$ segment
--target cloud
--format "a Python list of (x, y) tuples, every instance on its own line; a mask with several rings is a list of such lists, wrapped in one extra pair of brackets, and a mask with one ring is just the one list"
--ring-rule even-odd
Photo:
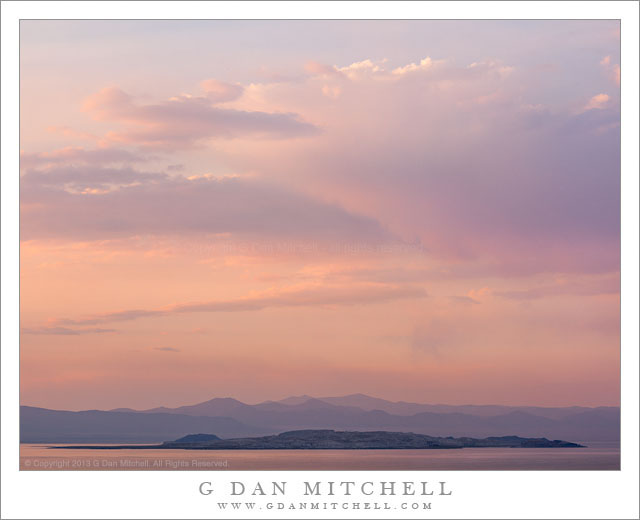
[(472, 289), (467, 292), (467, 297), (477, 302), (484, 299), (489, 296), (494, 292), (490, 288), (485, 286), (479, 289)]
[(515, 67), (511, 66), (507, 66), (496, 60), (486, 60), (478, 62), (474, 62), (468, 65), (467, 69), (476, 72), (484, 74), (490, 74), (501, 80), (506, 78), (514, 72)]
[(256, 236), (263, 239), (294, 238), (309, 240), (366, 240), (374, 242), (393, 239), (376, 220), (349, 212), (337, 205), (325, 203), (258, 179), (237, 177), (215, 178), (206, 176), (172, 177), (129, 169), (83, 168), (60, 168), (44, 172), (32, 171), (24, 175), (21, 196), (21, 239), (54, 238), (72, 240), (95, 240), (147, 234), (167, 235), (187, 233), (214, 234), (229, 233), (246, 237)]
[(605, 56), (600, 62), (600, 64), (603, 68), (608, 77), (618, 86), (620, 85), (620, 64), (612, 64), (611, 56)]
[(396, 69), (392, 70), (392, 74), (397, 75), (401, 75), (413, 72), (422, 71), (427, 70), (431, 68), (437, 63), (442, 63), (442, 61), (434, 62), (431, 58), (427, 56), (418, 63), (411, 63), (401, 67), (397, 67)]
[(559, 279), (553, 284), (542, 285), (537, 287), (521, 290), (498, 291), (494, 294), (503, 298), (514, 300), (531, 300), (556, 296), (588, 296), (611, 295), (619, 294), (620, 290), (620, 280), (619, 275), (582, 280), (571, 280)]
[(442, 277), (443, 273), (436, 269), (422, 268), (415, 269), (399, 268), (350, 268), (348, 269), (335, 269), (322, 273), (322, 278), (327, 280), (350, 281), (354, 280), (370, 282), (385, 283), (413, 283), (433, 280)]
[[(320, 286), (268, 291), (247, 297), (229, 300), (177, 304), (157, 309), (133, 309), (94, 315), (78, 319), (64, 319), (56, 320), (60, 325), (71, 326), (84, 326), (136, 320), (141, 318), (160, 317), (192, 313), (246, 312), (263, 310), (267, 308), (325, 306), (343, 305), (347, 306), (372, 304), (407, 299), (425, 298), (427, 294), (423, 287), (388, 285), (363, 285), (350, 287), (338, 286)], [(62, 327), (50, 327), (49, 329), (59, 329)], [(106, 331), (106, 329), (93, 329), (97, 331)]]
[(370, 59), (366, 59), (361, 61), (352, 63), (350, 65), (338, 68), (336, 69), (348, 77), (353, 79), (366, 74), (366, 75), (375, 73), (384, 72), (384, 68), (380, 65), (375, 63)]
[(481, 302), (471, 297), (467, 296), (453, 296), (449, 298), (453, 301), (453, 302), (463, 304), (472, 304), (476, 305), (481, 303)]
[(613, 80), (616, 84), (616, 85), (620, 86), (621, 76), (620, 65), (617, 64), (612, 67), (612, 73), (611, 73)]
[(104, 137), (108, 142), (123, 143), (156, 148), (172, 149), (191, 148), (209, 139), (230, 139), (243, 137), (281, 139), (314, 135), (318, 133), (316, 126), (301, 120), (295, 113), (270, 113), (258, 111), (247, 111), (216, 107), (215, 103), (235, 99), (239, 94), (232, 86), (207, 79), (202, 87), (210, 89), (205, 97), (181, 95), (157, 104), (140, 105), (135, 102), (133, 97), (116, 87), (107, 87), (88, 97), (84, 103), (84, 109), (98, 120), (119, 123), (125, 130), (112, 130)]
[(74, 129), (67, 126), (57, 126), (53, 125), (48, 127), (47, 126), (47, 131), (54, 134), (59, 134), (63, 136), (68, 137), (75, 139), (90, 141), (97, 143), (101, 142), (101, 138), (93, 133), (80, 131)]
[(116, 332), (116, 329), (91, 328), (73, 329), (65, 327), (53, 326), (48, 327), (44, 325), (43, 327), (27, 328), (21, 328), (21, 334), (46, 335), (75, 335)]
[(592, 97), (584, 108), (585, 111), (596, 109), (602, 109), (606, 107), (610, 99), (609, 95), (602, 93), (596, 95)]
[(340, 71), (334, 66), (323, 64), (312, 60), (305, 63), (304, 68), (307, 73), (314, 76), (341, 76)]
[[(314, 65), (308, 69), (319, 73), (298, 84), (257, 86), (243, 99), (254, 108), (285, 106), (323, 124), (323, 135), (300, 146), (284, 142), (272, 152), (256, 145), (256, 152), (228, 155), (236, 168), (254, 169), (295, 186), (309, 186), (329, 200), (335, 200), (361, 214), (373, 216), (407, 241), (417, 238), (424, 246), (425, 254), (451, 264), (457, 272), (486, 269), (485, 273), (586, 272), (617, 269), (619, 254), (619, 101), (616, 93), (597, 95), (586, 110), (582, 110), (589, 97), (576, 107), (576, 92), (589, 92), (592, 87), (570, 77), (560, 89), (554, 76), (541, 75), (536, 67), (517, 66), (494, 57), (460, 65), (451, 60), (436, 66), (436, 58), (395, 66), (371, 58), (343, 67)], [(339, 95), (333, 97), (331, 88), (339, 88)], [(343, 76), (330, 74), (333, 67)]]
[[(299, 238), (375, 237), (383, 227), (408, 242), (417, 239), (428, 256), (448, 263), (460, 276), (492, 273), (589, 272), (617, 269), (619, 254), (619, 101), (617, 93), (600, 94), (585, 104), (592, 87), (570, 77), (560, 89), (557, 78), (493, 57), (464, 64), (430, 57), (414, 62), (390, 64), (373, 56), (344, 66), (309, 62), (305, 66), (308, 75), (296, 82), (256, 84), (244, 88), (214, 81), (209, 85), (219, 100), (237, 96), (231, 106), (219, 107), (208, 98), (182, 95), (164, 103), (141, 104), (118, 89), (105, 90), (88, 108), (95, 117), (110, 118), (124, 127), (111, 137), (147, 132), (150, 138), (135, 136), (132, 144), (165, 143), (168, 150), (184, 145), (193, 146), (214, 137), (207, 123), (211, 110), (230, 110), (229, 133), (241, 136), (235, 117), (240, 113), (270, 115), (297, 114), (296, 121), (316, 121), (324, 130), (313, 139), (227, 142), (216, 145), (216, 157), (233, 171), (251, 171), (292, 189), (288, 191), (240, 178), (239, 185), (205, 183), (192, 172), (187, 176), (202, 184), (187, 186), (181, 179), (136, 179), (140, 184), (84, 200), (57, 193), (25, 192), (25, 236), (91, 237), (120, 236), (137, 232), (161, 232), (246, 233)], [(320, 203), (295, 192), (314, 194), (335, 204)], [(88, 182), (86, 190), (105, 190)], [(611, 58), (601, 66), (612, 67)]]
[(322, 94), (330, 98), (336, 98), (340, 96), (341, 91), (340, 87), (336, 86), (330, 86), (326, 85), (322, 87)]
[(240, 97), (245, 89), (241, 85), (225, 83), (214, 79), (207, 79), (200, 83), (201, 88), (205, 91), (205, 95), (212, 104), (232, 101)]
[(513, 73), (516, 68), (504, 64), (499, 60), (486, 60), (472, 63), (465, 67), (456, 67), (446, 59), (436, 59), (426, 56), (418, 62), (412, 62), (392, 68), (386, 67), (387, 59), (373, 60), (368, 58), (343, 66), (325, 64), (314, 61), (307, 62), (304, 67), (311, 80), (317, 78), (327, 81), (331, 80), (356, 82), (379, 81), (385, 82), (394, 81), (413, 81), (420, 74), (414, 74), (428, 71), (430, 75), (421, 77), (423, 81), (436, 82), (441, 86), (451, 85), (452, 80), (458, 83), (489, 78), (503, 80)]
[(32, 153), (20, 152), (20, 169), (25, 169), (44, 168), (62, 164), (79, 165), (98, 165), (121, 164), (129, 164), (148, 160), (150, 158), (126, 150), (114, 148), (107, 148), (87, 149), (79, 147), (67, 147), (50, 152)]
[(161, 351), (166, 352), (180, 352), (180, 349), (179, 349), (172, 347), (153, 347), (153, 350)]
[[(165, 173), (149, 172), (142, 172), (128, 167), (116, 168), (111, 168), (87, 166), (57, 166), (42, 170), (30, 170), (23, 174), (21, 178), (22, 185), (27, 194), (24, 198), (25, 202), (29, 199), (29, 190), (39, 191), (43, 196), (47, 188), (64, 189), (70, 194), (70, 192), (99, 194), (108, 192), (115, 187), (138, 185), (144, 183), (168, 181), (169, 177)], [(42, 200), (46, 205), (46, 196)]]

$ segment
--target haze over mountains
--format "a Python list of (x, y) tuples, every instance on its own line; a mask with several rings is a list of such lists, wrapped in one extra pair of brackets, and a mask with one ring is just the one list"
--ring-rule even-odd
[(526, 437), (543, 437), (573, 441), (618, 440), (620, 433), (620, 409), (616, 407), (573, 407), (553, 408), (486, 405), (437, 405), (389, 401), (360, 394), (346, 396), (315, 398), (306, 395), (249, 405), (232, 398), (216, 398), (198, 404), (173, 408), (160, 407), (147, 410), (117, 409), (106, 411), (95, 410), (76, 412), (50, 410), (25, 406), (21, 406), (21, 442), (159, 442), (189, 434), (208, 433), (224, 438), (264, 435), (302, 429), (323, 429), (401, 431), (437, 436), (476, 437), (515, 435)]

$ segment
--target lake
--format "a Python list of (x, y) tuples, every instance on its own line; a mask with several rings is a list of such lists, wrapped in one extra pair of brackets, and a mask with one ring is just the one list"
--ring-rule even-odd
[(205, 450), (128, 449), (108, 450), (80, 449), (50, 449), (49, 446), (65, 446), (61, 444), (20, 444), (20, 470), (135, 470), (139, 471), (196, 470), (335, 470), (578, 470), (618, 470), (620, 466), (620, 450), (618, 442), (579, 442), (589, 447), (583, 448), (475, 448), (431, 450)]

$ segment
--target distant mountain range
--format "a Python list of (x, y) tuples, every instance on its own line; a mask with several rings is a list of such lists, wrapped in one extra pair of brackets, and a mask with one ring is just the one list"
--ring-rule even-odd
[(90, 442), (135, 443), (158, 442), (194, 433), (214, 434), (222, 438), (249, 437), (280, 433), (290, 430), (317, 429), (339, 429), (344, 430), (410, 432), (440, 437), (480, 437), (503, 436), (542, 437), (575, 441), (620, 440), (620, 409), (616, 407), (572, 407), (556, 408), (485, 405), (437, 405), (389, 401), (359, 394), (349, 396), (317, 398), (304, 395), (250, 405), (232, 398), (215, 398), (199, 404), (174, 408), (163, 407), (146, 410), (136, 410), (123, 408), (107, 411), (92, 410), (77, 412), (51, 410), (26, 406), (21, 407), (21, 442), (42, 442), (69, 443)]
[(269, 429), (249, 426), (229, 417), (188, 416), (176, 414), (156, 413), (116, 412), (92, 410), (76, 412), (51, 410), (25, 406), (20, 406), (20, 441), (30, 443), (84, 443), (89, 442), (112, 443), (137, 443), (158, 442), (195, 432), (215, 432), (222, 437), (229, 438), (233, 437), (261, 435), (273, 432)]

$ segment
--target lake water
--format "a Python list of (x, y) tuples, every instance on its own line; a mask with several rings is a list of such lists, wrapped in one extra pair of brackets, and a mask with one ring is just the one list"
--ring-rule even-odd
[(136, 470), (140, 471), (173, 470), (344, 470), (618, 470), (620, 466), (620, 452), (619, 443), (607, 442), (582, 442), (587, 448), (469, 448), (450, 450), (227, 450), (205, 451), (201, 450), (129, 449), (105, 450), (81, 449), (50, 449), (51, 444), (20, 444), (20, 470)]

